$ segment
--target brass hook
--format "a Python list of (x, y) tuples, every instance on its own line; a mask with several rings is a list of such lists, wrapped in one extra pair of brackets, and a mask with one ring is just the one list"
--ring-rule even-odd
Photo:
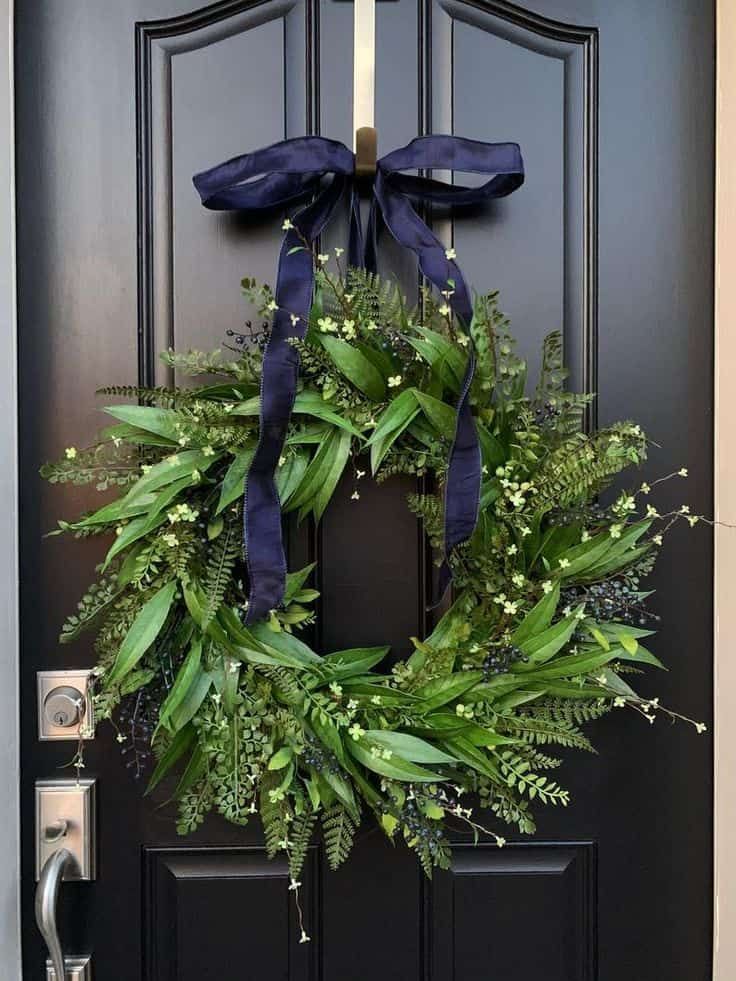
[(377, 150), (377, 133), (374, 127), (365, 126), (357, 129), (355, 136), (355, 174), (360, 179), (366, 178), (371, 179), (376, 175)]

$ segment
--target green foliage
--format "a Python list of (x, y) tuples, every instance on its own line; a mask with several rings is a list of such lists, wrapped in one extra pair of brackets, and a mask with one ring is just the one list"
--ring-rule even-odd
[[(413, 655), (387, 668), (388, 647), (352, 648), (319, 656), (298, 633), (313, 620), (318, 591), (308, 583), (314, 566), (289, 573), (283, 603), (262, 622), (246, 626), (247, 584), (241, 557), (242, 498), (258, 436), (263, 340), (260, 330), (234, 354), (192, 352), (162, 356), (171, 371), (200, 379), (189, 387), (112, 386), (100, 392), (133, 402), (107, 408), (114, 421), (90, 448), (67, 447), (62, 460), (41, 470), (48, 481), (117, 489), (117, 497), (73, 521), (61, 521), (58, 533), (109, 536), (107, 559), (61, 630), (65, 644), (87, 630), (95, 632), (97, 716), (124, 723), (131, 697), (148, 712), (140, 731), (150, 732), (156, 763), (148, 792), (163, 797), (163, 781), (175, 783), (179, 833), (195, 831), (213, 810), (240, 827), (259, 812), (268, 854), (288, 857), (294, 890), (318, 825), (332, 869), (347, 860), (362, 812), (369, 813), (389, 837), (412, 848), (427, 875), (450, 862), (446, 828), (455, 823), (503, 843), (503, 837), (481, 824), (479, 810), (525, 834), (534, 833), (534, 807), (568, 804), (568, 791), (545, 775), (561, 766), (549, 747), (592, 752), (589, 727), (614, 707), (629, 706), (650, 718), (667, 710), (629, 687), (642, 667), (662, 664), (641, 642), (651, 634), (643, 580), (652, 570), (664, 534), (675, 521), (693, 520), (685, 508), (659, 519), (641, 482), (604, 507), (596, 498), (616, 477), (646, 459), (646, 438), (638, 426), (627, 421), (587, 435), (580, 424), (591, 397), (567, 391), (561, 336), (553, 333), (545, 340), (540, 378), (532, 396), (526, 391), (526, 371), (495, 293), (477, 297), (472, 325), (458, 324), (441, 298), (424, 289), (419, 310), (410, 310), (395, 283), (358, 269), (336, 274), (322, 258), (317, 269), (315, 302), (304, 338), (293, 342), (301, 362), (300, 384), (275, 480), (283, 512), (319, 520), (335, 496), (351, 499), (356, 520), (372, 520), (360, 501), (364, 481), (403, 473), (427, 479), (408, 500), (440, 562), (444, 552), (444, 487), (456, 405), (472, 339), (478, 364), (470, 396), (481, 448), (482, 477), (479, 517), (472, 539), (450, 555), (456, 598), (428, 638), (412, 638)], [(243, 294), (266, 317), (275, 302), (270, 289), (244, 279)]]
[(326, 857), (330, 868), (334, 871), (347, 860), (354, 843), (355, 827), (349, 814), (341, 804), (334, 804), (322, 813), (322, 826)]

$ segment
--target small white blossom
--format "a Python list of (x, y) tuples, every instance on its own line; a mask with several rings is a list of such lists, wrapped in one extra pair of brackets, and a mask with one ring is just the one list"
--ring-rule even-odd
[(663, 538), (662, 534), (654, 534), (656, 535), (652, 536), (652, 540), (656, 545), (661, 546), (663, 542)]
[(506, 550), (507, 555), (512, 556), (516, 555), (518, 551), (516, 544), (511, 544), (513, 545), (508, 546)]
[(402, 375), (388, 376), (388, 387), (391, 388), (400, 386), (402, 382)]
[(331, 317), (327, 316), (318, 319), (317, 323), (321, 331), (325, 333), (329, 333), (336, 332), (337, 328), (337, 323)]
[(640, 492), (647, 495), (651, 492), (651, 486), (647, 482), (643, 482), (640, 487)]
[(445, 250), (445, 255), (448, 260), (454, 260), (457, 258), (457, 254), (455, 248), (449, 248)]
[(301, 931), (301, 936), (299, 942), (301, 944), (308, 943), (312, 940), (307, 934), (303, 927)]
[(360, 495), (358, 491), (356, 490), (355, 489), (351, 495), (351, 500), (355, 500), (356, 501), (360, 499)]
[(325, 264), (329, 261), (330, 257), (329, 254), (318, 254), (317, 259), (320, 264)]
[(344, 248), (340, 247), (335, 247), (334, 251), (337, 258), (339, 258), (345, 252)]
[(282, 230), (288, 231), (294, 228), (293, 222), (287, 217), (282, 224)]
[(613, 539), (617, 539), (621, 537), (622, 530), (623, 526), (619, 524), (614, 524), (610, 526), (609, 531), (610, 537)]
[(678, 475), (683, 478), (688, 477), (688, 469), (683, 467), (678, 471)]
[(446, 317), (450, 315), (451, 309), (449, 305), (446, 303), (439, 307), (439, 311), (438, 311), (440, 315)]
[(558, 560), (558, 564), (561, 570), (567, 568), (570, 564), (570, 560), (566, 558), (561, 558)]
[(699, 722), (694, 725), (698, 734), (702, 734), (707, 732), (707, 726), (704, 722)]
[(76, 458), (78, 454), (76, 447), (72, 446), (65, 449), (65, 455), (67, 459), (72, 460)]
[(300, 317), (292, 313), (290, 316), (290, 318), (292, 326), (296, 326), (300, 319)]
[(202, 452), (205, 457), (215, 456), (215, 449), (210, 445), (206, 445), (208, 446), (203, 447)]
[(273, 312), (277, 310), (278, 306), (274, 299), (273, 299), (267, 304), (266, 308), (268, 311)]
[(542, 583), (542, 589), (545, 594), (549, 594), (553, 588), (553, 583), (549, 580), (547, 580)]

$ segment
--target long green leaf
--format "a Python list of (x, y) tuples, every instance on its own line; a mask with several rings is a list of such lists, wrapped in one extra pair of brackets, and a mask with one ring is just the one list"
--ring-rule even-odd
[(152, 774), (145, 792), (147, 794), (151, 793), (164, 777), (178, 761), (195, 743), (197, 736), (196, 730), (193, 725), (188, 725), (177, 733), (164, 753), (159, 760)]
[(138, 662), (154, 642), (166, 620), (177, 589), (177, 581), (172, 581), (163, 587), (145, 604), (136, 617), (122, 642), (112, 669), (106, 680), (108, 685), (118, 683)]
[(368, 769), (380, 775), (396, 780), (407, 782), (439, 782), (445, 779), (441, 774), (432, 771), (402, 758), (395, 754), (386, 760), (381, 754), (375, 755), (371, 752), (371, 744), (363, 736), (358, 740), (348, 739), (347, 744), (349, 753), (360, 763)]
[(413, 762), (435, 764), (455, 764), (458, 760), (424, 740), (405, 733), (382, 730), (367, 730), (364, 735), (365, 740), (391, 751), (400, 757)]
[(546, 629), (550, 623), (559, 603), (560, 585), (557, 581), (551, 591), (543, 596), (532, 609), (513, 633), (511, 639), (512, 644), (518, 647)]
[(233, 459), (222, 481), (220, 497), (215, 513), (220, 514), (227, 506), (244, 494), (245, 478), (254, 454), (254, 449), (249, 447), (240, 450)]
[(319, 339), (330, 357), (344, 377), (375, 402), (381, 402), (385, 398), (386, 390), (386, 384), (381, 373), (370, 360), (355, 347), (343, 340), (326, 334), (320, 334)]

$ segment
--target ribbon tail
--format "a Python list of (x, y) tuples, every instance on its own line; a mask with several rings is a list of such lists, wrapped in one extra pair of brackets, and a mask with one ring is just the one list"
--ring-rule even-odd
[(249, 624), (267, 617), (283, 600), (287, 570), (283, 539), (280, 502), (275, 480), (275, 475), (284, 445), (296, 393), (299, 364), (298, 352), (289, 341), (306, 333), (313, 293), (314, 275), (312, 253), (304, 247), (305, 240), (310, 246), (329, 222), (344, 191), (345, 177), (336, 174), (326, 189), (294, 218), (295, 227), (287, 232), (281, 247), (275, 299), (278, 306), (262, 367), (259, 441), (245, 481), (244, 518), (244, 548), (249, 580), (249, 598), (245, 621)]

